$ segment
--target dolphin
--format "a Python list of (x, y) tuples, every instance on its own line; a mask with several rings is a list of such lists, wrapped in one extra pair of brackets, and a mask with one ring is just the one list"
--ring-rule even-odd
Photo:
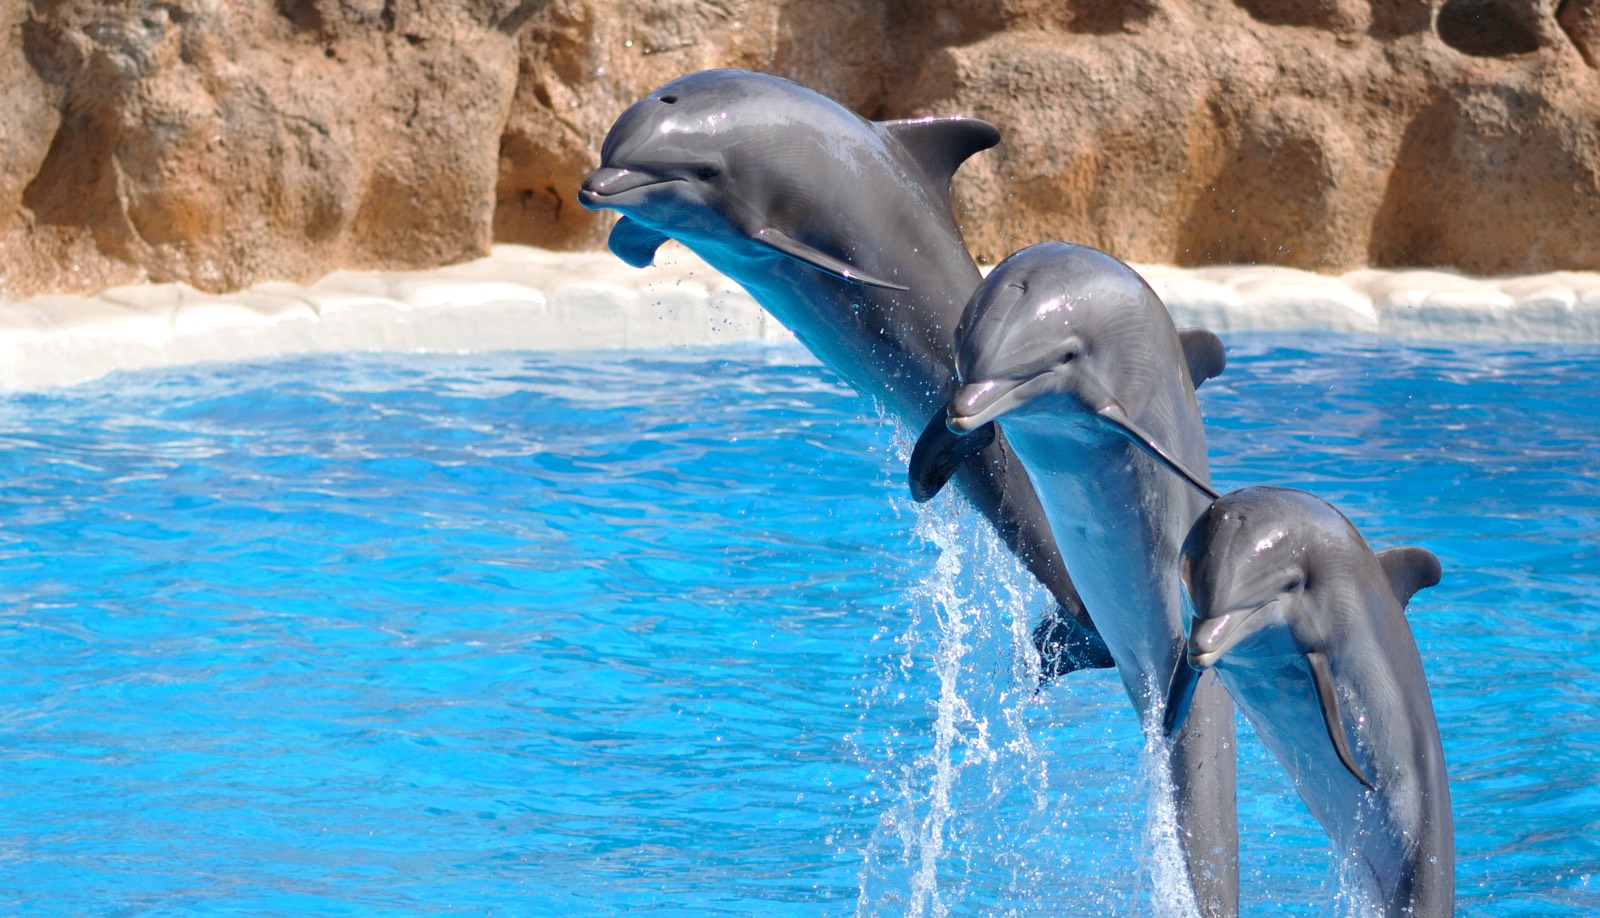
[[(1414, 592), (1440, 582), (1438, 558), (1423, 548), (1398, 548), (1374, 553), (1348, 519), (1321, 498), (1292, 489), (1257, 487), (1232, 492), (1213, 503), (1195, 524), (1183, 548), (1181, 576), (1195, 613), (1187, 649), (1194, 673), (1214, 669), (1273, 754), (1287, 770), (1307, 808), (1329, 833), (1345, 880), (1364, 913), (1427, 918), (1454, 914), (1454, 841), (1449, 785), (1440, 736), (1417, 647), (1403, 611)], [(1175, 681), (1168, 710), (1181, 712), (1189, 683)]]
[[(1183, 539), (1212, 497), (1203, 427), (1194, 387), (1196, 380), (1216, 371), (1222, 352), (1220, 341), (1204, 330), (1178, 331), (1159, 298), (1134, 270), (1101, 250), (1064, 243), (1043, 243), (1023, 249), (1000, 263), (973, 295), (957, 329), (959, 387), (948, 403), (944, 425), (929, 426), (913, 451), (910, 473), (914, 495), (937, 493), (961, 441), (998, 423), (1042, 500), (1045, 514), (1085, 604), (1116, 664), (1124, 686), (1150, 735), (1160, 735), (1168, 689), (1176, 674), (1188, 679), (1177, 563)], [(1207, 914), (1231, 914), (1237, 911), (1237, 840), (1233, 706), (1225, 691), (1209, 674), (1188, 693), (1191, 714), (1169, 749), (1179, 835), (1197, 904)]]
[[(674, 79), (625, 110), (601, 146), (601, 165), (583, 181), (578, 200), (587, 208), (620, 212), (608, 247), (630, 266), (648, 266), (660, 245), (673, 238), (742, 286), (831, 370), (915, 431), (939, 411), (954, 389), (954, 331), (968, 296), (982, 279), (957, 228), (950, 201), (950, 180), (962, 161), (999, 141), (999, 131), (984, 121), (954, 116), (872, 123), (815, 91), (778, 77), (739, 70), (711, 70)], [(1036, 631), (1046, 675), (1114, 665), (1060, 559), (1037, 499), (1002, 436), (971, 447), (952, 468), (963, 492), (1058, 602)]]

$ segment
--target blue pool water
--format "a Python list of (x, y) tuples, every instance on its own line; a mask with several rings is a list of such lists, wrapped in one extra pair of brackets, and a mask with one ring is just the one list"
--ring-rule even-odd
[[(952, 499), (918, 511), (904, 495), (901, 437), (799, 350), (754, 348), (573, 356), (335, 356), (120, 375), (88, 386), (0, 398), (0, 906), (5, 914), (662, 915), (1145, 914), (1149, 908), (1141, 738), (1110, 673), (1077, 674), (1036, 693), (1025, 633), (1046, 600)], [(1338, 504), (1378, 547), (1421, 543), (1441, 556), (1447, 579), (1413, 601), (1411, 619), (1429, 672), (1454, 783), (1461, 915), (1559, 915), (1600, 911), (1600, 348), (1547, 346), (1438, 346), (1351, 337), (1233, 335), (1229, 370), (1202, 390), (1217, 484), (1305, 486)], [(1326, 846), (1283, 775), (1246, 729), (1241, 758), (1243, 891), (1247, 915), (1318, 915), (1329, 894)]]

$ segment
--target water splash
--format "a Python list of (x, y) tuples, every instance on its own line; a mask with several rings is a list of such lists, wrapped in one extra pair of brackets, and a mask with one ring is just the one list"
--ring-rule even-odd
[(1375, 886), (1370, 866), (1360, 863), (1356, 858), (1340, 856), (1336, 853), (1330, 870), (1328, 887), (1333, 893), (1322, 913), (1329, 918), (1366, 918), (1383, 913), (1382, 898)]
[(1190, 918), (1200, 913), (1189, 879), (1186, 863), (1179, 836), (1176, 807), (1176, 789), (1172, 776), (1169, 741), (1154, 722), (1146, 724), (1144, 731), (1145, 743), (1140, 759), (1141, 783), (1145, 786), (1148, 809), (1144, 830), (1143, 867), (1150, 881), (1151, 913), (1160, 918)]
[[(871, 750), (858, 745), (858, 753), (885, 777), (878, 826), (865, 845), (857, 905), (858, 915), (943, 916), (977, 909), (1015, 915), (1091, 909), (1102, 914), (1148, 913), (1166, 918), (1187, 918), (1198, 913), (1180, 846), (1167, 741), (1157, 728), (1140, 733), (1115, 673), (1080, 673), (1041, 692), (1031, 624), (1051, 601), (973, 511), (951, 500), (936, 511), (919, 510), (915, 533), (936, 552), (925, 579), (911, 592), (909, 623), (896, 639), (899, 653), (863, 694), (862, 719), (887, 718), (906, 724)], [(1059, 723), (1107, 722), (1105, 749), (1056, 748), (1039, 732), (1046, 714)], [(1099, 890), (1061, 889), (1060, 878), (1081, 874), (1098, 861), (1106, 884)], [(1082, 813), (1087, 796), (1106, 793), (1095, 814)], [(980, 898), (969, 886), (1004, 892), (1004, 899)], [(1117, 809), (1107, 828), (1103, 809)]]
[[(895, 639), (897, 652), (881, 671), (863, 677), (861, 730), (853, 740), (857, 754), (882, 785), (876, 828), (863, 843), (857, 914), (940, 916), (954, 913), (1049, 914), (1080, 909), (1088, 902), (1094, 910), (1127, 896), (1120, 877), (1098, 891), (1057, 882), (1081, 870), (1082, 841), (1093, 851), (1091, 862), (1124, 844), (1137, 826), (1123, 825), (1086, 836), (1077, 824), (1081, 788), (1116, 799), (1126, 790), (1126, 769), (1107, 770), (1097, 764), (1107, 750), (1049, 750), (1049, 735), (1097, 717), (1109, 688), (1119, 709), (1127, 707), (1113, 678), (1086, 677), (1089, 700), (1041, 691), (1031, 625), (1052, 601), (993, 534), (987, 523), (960, 501), (942, 499), (917, 511), (915, 535), (930, 548), (927, 574), (909, 597), (908, 622)], [(884, 721), (898, 726), (884, 735)]]
[[(929, 514), (921, 514), (918, 533), (938, 548), (938, 556), (929, 575), (912, 597), (910, 623), (899, 640), (900, 650), (893, 672), (873, 688), (869, 710), (908, 702), (907, 689), (921, 678), (922, 656), (930, 656), (937, 689), (931, 733), (933, 747), (912, 754), (908, 761), (896, 742), (880, 750), (894, 771), (894, 801), (884, 813), (869, 845), (857, 913), (873, 914), (882, 906), (910, 915), (946, 915), (949, 907), (939, 894), (939, 864), (946, 851), (946, 825), (951, 812), (951, 794), (966, 763), (993, 752), (988, 746), (986, 722), (979, 720), (962, 694), (961, 678), (964, 659), (971, 649), (972, 614), (957, 594), (956, 583), (963, 569), (959, 552), (950, 550), (950, 528), (929, 525)], [(888, 881), (884, 890), (874, 890), (874, 877)], [(925, 649), (931, 627), (934, 647)], [(890, 862), (898, 849), (899, 865)]]
[[(938, 864), (945, 850), (945, 825), (951, 813), (951, 791), (968, 761), (994, 756), (988, 742), (988, 722), (976, 716), (961, 692), (962, 659), (971, 648), (965, 641), (973, 628), (973, 611), (964, 608), (953, 586), (961, 567), (957, 554), (944, 547), (930, 583), (933, 614), (939, 619), (940, 640), (934, 666), (940, 686), (933, 732), (935, 745), (928, 759), (934, 767), (927, 812), (914, 829), (908, 848), (917, 852), (916, 871), (912, 878), (908, 915), (943, 915), (948, 912), (938, 892)], [(958, 746), (966, 746), (961, 761), (952, 757)]]
[(884, 737), (876, 750), (860, 749), (884, 775), (887, 804), (866, 847), (858, 905), (859, 914), (947, 915), (956, 901), (971, 849), (961, 841), (971, 797), (1006, 759), (1036, 760), (1020, 714), (1005, 709), (1016, 705), (1013, 625), (1005, 624), (1002, 641), (996, 625), (1021, 603), (1019, 596), (994, 596), (1011, 588), (995, 583), (1006, 578), (982, 575), (994, 560), (986, 550), (973, 551), (973, 534), (983, 522), (964, 509), (946, 515), (919, 511), (915, 535), (935, 550), (931, 569), (910, 598), (910, 621), (897, 640), (899, 652), (866, 691), (863, 717), (888, 717), (907, 726)]
[[(1166, 739), (1158, 731), (1142, 733), (1114, 670), (1076, 673), (1042, 690), (1032, 625), (1054, 601), (1011, 554), (978, 513), (952, 494), (916, 508), (914, 537), (929, 548), (927, 572), (908, 596), (908, 623), (896, 637), (887, 625), (878, 637), (894, 637), (898, 652), (880, 672), (862, 677), (860, 732), (852, 740), (859, 758), (882, 784), (882, 794), (870, 801), (880, 815), (876, 827), (863, 845), (856, 914), (934, 916), (977, 911), (1010, 915), (1076, 913), (1188, 916), (1197, 913), (1179, 840)], [(1103, 745), (1081, 745), (1085, 723), (1104, 726)], [(1105, 881), (1097, 890), (1061, 880), (1087, 873)], [(889, 451), (909, 452), (910, 440), (902, 433)], [(884, 735), (873, 734), (885, 720), (898, 726)], [(1081, 742), (1062, 745), (1069, 731)]]

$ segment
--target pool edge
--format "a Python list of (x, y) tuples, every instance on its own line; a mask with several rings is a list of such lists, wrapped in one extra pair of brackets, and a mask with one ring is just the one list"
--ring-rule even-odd
[[(606, 253), (568, 253), (498, 244), (487, 258), (428, 271), (338, 271), (308, 286), (271, 281), (227, 295), (210, 295), (181, 284), (151, 284), (112, 288), (93, 295), (50, 295), (0, 304), (0, 388), (23, 391), (88, 381), (115, 371), (301, 353), (348, 351), (586, 350), (794, 340), (737, 286), (675, 244), (663, 248), (656, 267), (634, 270)], [(1255, 330), (1318, 330), (1423, 339), (1600, 342), (1600, 273), (1578, 271), (1479, 279), (1441, 270), (1362, 270), (1331, 277), (1290, 268), (1237, 266), (1190, 269), (1136, 264), (1181, 325), (1198, 325), (1220, 332)]]

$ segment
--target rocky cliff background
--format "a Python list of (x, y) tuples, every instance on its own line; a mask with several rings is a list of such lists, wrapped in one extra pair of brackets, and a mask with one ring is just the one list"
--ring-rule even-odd
[(269, 279), (307, 281), (336, 268), (428, 267), (481, 255), (496, 240), (563, 249), (600, 247), (612, 217), (582, 211), (573, 198), (613, 118), (640, 94), (688, 70), (730, 65), (779, 73), (820, 89), (872, 119), (959, 112), (992, 120), (1006, 139), (959, 172), (955, 193), (970, 245), (987, 262), (1046, 237), (1095, 244), (1131, 261), (1175, 264), (1272, 263), (1332, 272), (1364, 266), (1449, 266), (1480, 274), (1600, 267), (1600, 0), (517, 0), (0, 0), (0, 299), (155, 279), (222, 291)]

